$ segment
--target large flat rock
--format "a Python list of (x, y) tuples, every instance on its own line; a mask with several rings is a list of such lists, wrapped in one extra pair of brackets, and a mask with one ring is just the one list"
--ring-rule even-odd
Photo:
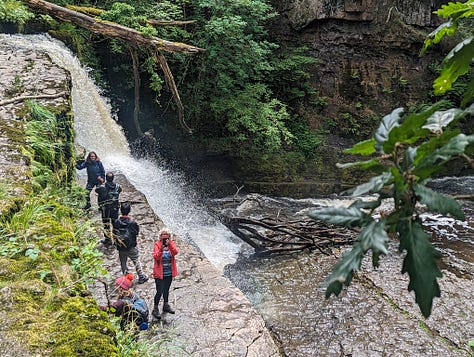
[[(176, 311), (174, 315), (164, 314), (161, 321), (153, 321), (149, 329), (141, 334), (141, 337), (153, 341), (161, 341), (166, 335), (171, 339), (161, 345), (173, 350), (173, 356), (189, 355), (201, 356), (280, 356), (279, 352), (262, 317), (256, 312), (245, 295), (236, 287), (216, 268), (192, 246), (179, 237), (174, 237), (180, 252), (177, 257), (179, 274), (172, 283), (170, 295), (170, 302)], [(116, 175), (116, 181), (124, 187), (119, 201), (132, 201), (131, 216), (140, 224), (139, 245), (142, 264), (146, 273), (151, 278), (148, 282), (134, 287), (135, 291), (147, 300), (151, 310), (155, 291), (155, 283), (152, 277), (153, 263), (153, 244), (164, 224), (151, 208), (143, 194), (135, 189), (123, 175)], [(114, 279), (121, 275), (118, 254), (114, 247), (103, 248), (105, 266)], [(105, 303), (105, 288), (97, 286), (94, 290), (100, 303)], [(129, 260), (129, 270), (134, 273), (133, 264)], [(99, 217), (95, 208), (90, 215)], [(92, 196), (92, 202), (96, 201)], [(113, 286), (113, 280), (109, 283)]]

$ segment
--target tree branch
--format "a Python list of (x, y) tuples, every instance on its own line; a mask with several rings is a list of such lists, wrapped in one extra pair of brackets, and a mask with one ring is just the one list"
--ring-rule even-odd
[(162, 50), (170, 52), (183, 53), (195, 53), (204, 52), (204, 49), (182, 43), (174, 42), (169, 41), (155, 37), (146, 37), (138, 31), (115, 23), (98, 20), (84, 14), (41, 0), (23, 0), (31, 8), (55, 17), (66, 22), (70, 22), (87, 29), (95, 33), (101, 34), (107, 37), (119, 38), (136, 47), (140, 45), (151, 47), (157, 50)]
[(179, 123), (184, 130), (189, 133), (192, 133), (192, 129), (187, 125), (184, 119), (184, 108), (171, 71), (165, 58), (159, 51), (154, 51), (154, 55), (156, 59), (159, 63), (162, 70), (164, 74), (166, 82), (171, 92), (176, 105), (177, 105)]

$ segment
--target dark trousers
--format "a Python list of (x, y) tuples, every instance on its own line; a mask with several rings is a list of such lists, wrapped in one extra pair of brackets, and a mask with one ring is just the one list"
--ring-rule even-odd
[(170, 287), (172, 282), (172, 278), (173, 277), (169, 276), (168, 277), (164, 277), (162, 280), (155, 277), (156, 293), (154, 297), (154, 306), (157, 307), (162, 296), (163, 296), (164, 304), (168, 304), (169, 294)]

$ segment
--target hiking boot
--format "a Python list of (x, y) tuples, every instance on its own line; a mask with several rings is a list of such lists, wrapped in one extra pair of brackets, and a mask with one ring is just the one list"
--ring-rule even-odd
[(175, 311), (171, 308), (169, 304), (164, 304), (163, 307), (163, 312), (167, 312), (173, 314), (175, 314)]
[(160, 316), (159, 308), (156, 306), (155, 306), (152, 311), (152, 316), (159, 320), (161, 319), (161, 314)]
[(138, 282), (138, 284), (142, 284), (148, 281), (150, 279), (147, 276), (143, 275), (144, 276), (140, 276)]

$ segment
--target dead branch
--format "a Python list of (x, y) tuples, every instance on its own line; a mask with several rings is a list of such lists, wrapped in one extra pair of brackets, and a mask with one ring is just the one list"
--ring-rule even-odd
[(58, 275), (53, 263), (45, 253), (41, 251), (39, 251), (39, 253), (49, 264), (54, 277), (58, 287), (61, 285), (61, 282)]
[(192, 24), (196, 22), (195, 20), (181, 21), (166, 21), (150, 19), (146, 21), (148, 23), (155, 26), (180, 26), (190, 24)]
[(130, 52), (132, 60), (134, 77), (134, 106), (133, 119), (138, 136), (143, 136), (143, 132), (141, 128), (139, 120), (140, 104), (140, 84), (139, 65), (139, 61), (137, 52), (135, 48), (129, 47)]
[(165, 78), (167, 84), (171, 92), (176, 105), (177, 105), (179, 123), (184, 130), (189, 133), (192, 133), (192, 129), (188, 126), (184, 119), (184, 109), (174, 78), (166, 60), (164, 56), (158, 51), (154, 51), (154, 55), (160, 66), (163, 71)]
[(452, 197), (456, 199), (467, 200), (474, 200), (474, 195), (472, 194), (469, 194), (465, 195), (453, 195)]
[(307, 249), (317, 249), (322, 253), (326, 254), (325, 249), (352, 243), (356, 237), (356, 232), (345, 228), (331, 226), (324, 223), (314, 221), (309, 218), (303, 218), (296, 220), (282, 222), (281, 218), (276, 219), (269, 217), (254, 219), (220, 214), (219, 216), (223, 224), (229, 228), (235, 235), (254, 248), (257, 253), (265, 254), (300, 251)]

